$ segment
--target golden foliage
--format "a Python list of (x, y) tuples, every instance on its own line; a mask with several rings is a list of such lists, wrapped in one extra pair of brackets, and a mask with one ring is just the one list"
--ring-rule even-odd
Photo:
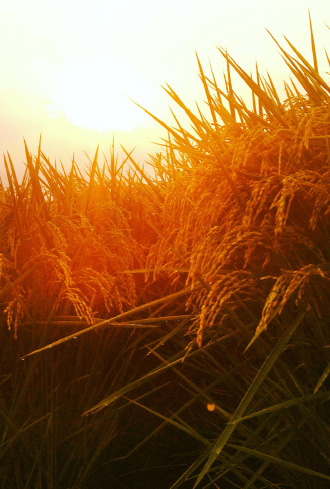
[[(186, 286), (192, 287), (186, 303), (173, 305), (173, 309), (191, 310), (195, 318), (189, 331), (195, 331), (199, 346), (206, 328), (234, 327), (232, 310), (240, 320), (253, 324), (258, 333), (266, 328), (270, 321), (295, 304), (321, 314), (322, 307), (314, 292), (314, 283), (328, 285), (328, 272), (330, 232), (330, 88), (319, 74), (313, 46), (314, 67), (289, 43), (296, 58), (279, 47), (296, 80), (291, 85), (285, 84), (287, 99), (281, 102), (270, 77), (262, 78), (257, 70), (255, 82), (224, 50), (219, 50), (226, 60), (225, 91), (220, 89), (213, 74), (207, 77), (198, 58), (200, 73), (211, 117), (210, 122), (197, 105), (197, 116), (189, 109), (170, 86), (164, 89), (190, 120), (191, 130), (185, 129), (174, 114), (177, 129), (152, 116), (169, 132), (163, 153), (154, 154), (148, 163), (154, 173), (153, 177), (137, 164), (126, 150), (123, 164), (119, 167), (112, 151), (110, 163), (99, 166), (96, 154), (85, 179), (73, 160), (70, 173), (58, 172), (40, 150), (34, 162), (26, 147), (27, 169), (22, 185), (18, 183), (10, 156), (5, 162), (9, 183), (8, 189), (0, 188), (1, 283), (3, 287), (1, 299), (9, 327), (16, 327), (21, 319), (50, 321), (52, 317), (72, 314), (92, 324), (95, 319), (109, 317), (115, 311), (121, 313), (142, 301), (146, 302)], [(252, 91), (252, 109), (233, 91), (230, 70), (235, 70)], [(127, 174), (123, 172), (124, 162), (131, 166)], [(144, 271), (146, 284), (140, 280)], [(303, 89), (302, 94), (297, 87), (298, 82)]]
[[(209, 124), (199, 110), (199, 116), (193, 115), (172, 89), (166, 90), (191, 120), (195, 133), (188, 132), (179, 125), (177, 131), (165, 125), (175, 143), (171, 143), (176, 153), (176, 166), (181, 169), (181, 154), (188, 165), (185, 172), (180, 172), (169, 182), (162, 210), (159, 238), (151, 248), (147, 263), (150, 268), (157, 270), (174, 268), (187, 268), (187, 284), (191, 284), (193, 291), (185, 306), (195, 312), (194, 326), (197, 332), (197, 343), (201, 345), (204, 330), (209, 327), (222, 328), (233, 319), (227, 315), (228, 308), (240, 310), (238, 317), (249, 322), (247, 310), (256, 323), (258, 334), (276, 316), (282, 313), (291, 296), (296, 296), (299, 307), (314, 308), (320, 314), (318, 302), (309, 285), (316, 275), (327, 291), (328, 275), (322, 271), (329, 258), (329, 191), (330, 88), (301, 55), (297, 54), (298, 62), (284, 52), (297, 79), (306, 90), (306, 94), (301, 94), (293, 83), (293, 90), (286, 85), (288, 99), (281, 103), (271, 80), (262, 80), (257, 71), (257, 83), (239, 67), (226, 52), (220, 50), (227, 62), (227, 92), (221, 91), (215, 80), (206, 77), (199, 61), (200, 72), (213, 122)], [(251, 89), (254, 103), (252, 112), (234, 92), (231, 84), (229, 66), (235, 69)], [(304, 298), (306, 289), (312, 294), (311, 302)], [(224, 98), (230, 107), (225, 108)]]
[[(91, 192), (87, 182), (72, 175), (62, 175), (45, 159), (44, 166), (37, 158), (34, 167), (31, 162), (23, 183), (2, 192), (0, 204), (1, 224), (1, 281), (5, 288), (2, 292), (1, 299), (9, 328), (14, 327), (15, 331), (23, 318), (27, 321), (50, 321), (54, 316), (74, 315), (92, 325), (94, 320), (135, 305), (136, 299), (135, 282), (132, 273), (125, 273), (141, 263), (142, 249), (132, 236), (125, 210), (119, 208), (111, 198), (106, 180), (100, 186), (95, 180)], [(38, 200), (34, 191), (37, 170), (39, 173)], [(86, 213), (86, 195), (89, 195), (90, 203)], [(52, 182), (48, 187), (43, 177)]]

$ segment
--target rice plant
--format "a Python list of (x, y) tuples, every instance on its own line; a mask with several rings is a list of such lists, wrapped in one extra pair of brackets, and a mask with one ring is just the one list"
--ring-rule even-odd
[[(19, 185), (9, 155), (5, 162), (10, 187), (1, 190), (2, 323), (7, 355), (25, 359), (9, 369), (2, 367), (3, 384), (14, 400), (10, 407), (2, 400), (5, 425), (2, 448), (7, 461), (17, 440), (25, 440), (20, 449), (29, 448), (28, 430), (39, 430), (45, 449), (37, 451), (34, 460), (45, 456), (47, 461), (22, 468), (36, 487), (62, 487), (54, 475), (63, 462), (59, 462), (65, 427), (56, 413), (65, 407), (77, 429), (71, 435), (70, 464), (80, 455), (75, 436), (81, 434), (100, 460), (116, 472), (116, 487), (211, 488), (328, 488), (330, 479), (329, 405), (330, 243), (330, 86), (320, 73), (311, 22), (312, 65), (287, 39), (290, 54), (274, 39), (293, 77), (285, 86), (286, 99), (282, 102), (270, 76), (248, 75), (225, 50), (219, 49), (226, 66), (224, 89), (220, 85), (212, 69), (207, 76), (197, 56), (200, 77), (204, 88), (209, 118), (199, 106), (194, 114), (170, 86), (164, 90), (191, 121), (190, 130), (182, 125), (174, 111), (175, 128), (150, 113), (169, 132), (162, 151), (150, 157), (153, 177), (139, 166), (129, 151), (120, 167), (113, 154), (100, 168), (97, 152), (85, 180), (74, 161), (70, 173), (60, 172), (40, 151), (34, 161), (27, 151), (27, 174)], [(85, 460), (85, 472), (74, 476), (86, 488), (102, 483), (102, 475)], [(250, 106), (234, 90), (232, 80), (233, 69), (252, 91)], [(41, 370), (46, 387), (39, 403), (36, 374)], [(79, 405), (66, 404), (62, 398), (68, 386)], [(22, 389), (8, 386), (12, 375), (21, 377)], [(23, 404), (29, 406), (34, 416), (22, 416)], [(89, 379), (80, 396), (80, 381)], [(111, 427), (103, 439), (104, 421)], [(129, 430), (115, 431), (123, 423)], [(16, 344), (6, 326), (17, 336)]]

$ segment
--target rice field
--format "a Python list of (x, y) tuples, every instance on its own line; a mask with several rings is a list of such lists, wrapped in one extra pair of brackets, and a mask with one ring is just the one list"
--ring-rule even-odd
[[(311, 63), (287, 40), (284, 48), (274, 40), (293, 76), (285, 86), (286, 97), (282, 101), (270, 76), (246, 73), (225, 50), (219, 49), (224, 61), (224, 83), (206, 72), (197, 57), (200, 80), (203, 85), (208, 115), (198, 106), (193, 112), (170, 86), (165, 87), (172, 103), (190, 119), (190, 127), (184, 127), (173, 110), (175, 127), (153, 116), (169, 133), (160, 151), (150, 156), (144, 169), (123, 147), (126, 157), (118, 162), (114, 140), (109, 160), (96, 153), (85, 174), (73, 160), (70, 171), (51, 163), (40, 147), (35, 157), (26, 146), (26, 173), (19, 183), (9, 153), (3, 158), (9, 185), (0, 187), (0, 311), (2, 352), (0, 357), (1, 407), (0, 478), (5, 488), (45, 489), (137, 488), (276, 488), (328, 489), (330, 478), (330, 302), (330, 97), (329, 74), (321, 75), (311, 25)], [(251, 103), (246, 102), (233, 90), (233, 73), (238, 74), (251, 91)]]

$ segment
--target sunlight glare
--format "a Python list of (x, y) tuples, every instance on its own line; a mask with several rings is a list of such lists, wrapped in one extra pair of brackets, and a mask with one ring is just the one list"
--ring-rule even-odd
[(146, 117), (145, 113), (129, 99), (132, 99), (141, 105), (151, 105), (151, 96), (152, 90), (148, 89), (148, 84), (136, 70), (121, 59), (113, 57), (95, 57), (78, 61), (67, 62), (56, 68), (57, 89), (53, 96), (53, 103), (49, 109), (50, 116), (56, 117), (63, 112), (71, 123), (77, 126), (100, 131), (114, 130), (131, 131), (140, 124)]

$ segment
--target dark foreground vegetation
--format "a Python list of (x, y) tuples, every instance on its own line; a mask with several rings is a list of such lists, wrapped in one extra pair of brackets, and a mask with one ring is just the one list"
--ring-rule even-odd
[[(4, 159), (9, 185), (0, 189), (0, 300), (1, 304), (0, 409), (0, 486), (8, 489), (177, 488), (276, 488), (327, 489), (330, 485), (330, 420), (329, 416), (330, 330), (330, 87), (320, 75), (311, 29), (313, 60), (311, 64), (289, 43), (290, 53), (279, 48), (292, 74), (291, 84), (285, 84), (286, 98), (282, 103), (270, 77), (248, 76), (225, 51), (220, 50), (226, 63), (225, 88), (221, 88), (212, 72), (208, 77), (198, 61), (208, 112), (205, 116), (204, 104), (193, 113), (170, 87), (165, 90), (190, 119), (191, 128), (184, 128), (175, 115), (175, 128), (159, 121), (169, 132), (162, 151), (150, 157), (148, 172), (139, 167), (130, 152), (120, 165), (113, 150), (103, 165), (97, 152), (85, 176), (73, 161), (70, 172), (51, 164), (40, 148), (35, 158), (26, 150), (26, 174), (19, 183), (9, 154)], [(236, 72), (252, 90), (250, 107), (233, 90), (231, 78)]]

